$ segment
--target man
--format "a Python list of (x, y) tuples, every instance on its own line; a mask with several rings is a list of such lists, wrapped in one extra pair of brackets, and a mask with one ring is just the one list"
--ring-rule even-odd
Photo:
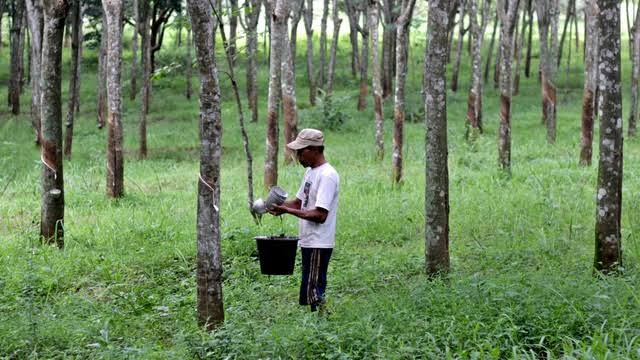
[(295, 151), (300, 164), (307, 169), (295, 199), (286, 202), (280, 206), (275, 205), (269, 210), (272, 215), (290, 214), (300, 218), (299, 233), (302, 258), (302, 276), (299, 301), (300, 305), (310, 305), (312, 311), (316, 311), (317, 307), (324, 305), (324, 294), (326, 289), (328, 264), (335, 244), (336, 218), (338, 206), (339, 190), (339, 176), (335, 169), (327, 162), (324, 156), (324, 138), (321, 131), (314, 129), (303, 129), (294, 141), (286, 146)]

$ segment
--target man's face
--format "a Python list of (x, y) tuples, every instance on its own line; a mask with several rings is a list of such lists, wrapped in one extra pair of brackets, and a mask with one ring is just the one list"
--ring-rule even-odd
[(296, 150), (296, 155), (300, 164), (305, 168), (310, 166), (313, 154), (313, 150), (308, 147), (307, 147), (300, 149)]

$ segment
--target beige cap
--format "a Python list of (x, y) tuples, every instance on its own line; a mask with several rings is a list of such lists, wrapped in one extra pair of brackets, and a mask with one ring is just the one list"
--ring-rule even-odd
[(305, 148), (309, 146), (324, 146), (324, 140), (323, 133), (316, 129), (307, 128), (300, 131), (296, 138), (293, 142), (286, 144), (287, 147), (293, 150), (297, 150)]

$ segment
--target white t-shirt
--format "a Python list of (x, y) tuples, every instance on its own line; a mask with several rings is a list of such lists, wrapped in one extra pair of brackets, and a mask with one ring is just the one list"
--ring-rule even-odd
[(296, 196), (301, 202), (301, 209), (323, 208), (327, 210), (328, 214), (325, 222), (321, 224), (306, 220), (300, 219), (299, 225), (300, 239), (299, 243), (300, 247), (311, 248), (333, 248), (335, 245), (336, 217), (338, 208), (339, 188), (339, 176), (335, 169), (328, 163), (324, 164), (315, 168), (307, 168), (303, 180)]

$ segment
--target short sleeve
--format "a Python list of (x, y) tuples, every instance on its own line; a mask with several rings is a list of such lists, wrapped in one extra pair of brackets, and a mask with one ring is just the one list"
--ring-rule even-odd
[(323, 176), (318, 187), (317, 195), (316, 200), (315, 207), (323, 208), (329, 211), (333, 210), (331, 207), (334, 202), (338, 186), (337, 179), (332, 176)]

